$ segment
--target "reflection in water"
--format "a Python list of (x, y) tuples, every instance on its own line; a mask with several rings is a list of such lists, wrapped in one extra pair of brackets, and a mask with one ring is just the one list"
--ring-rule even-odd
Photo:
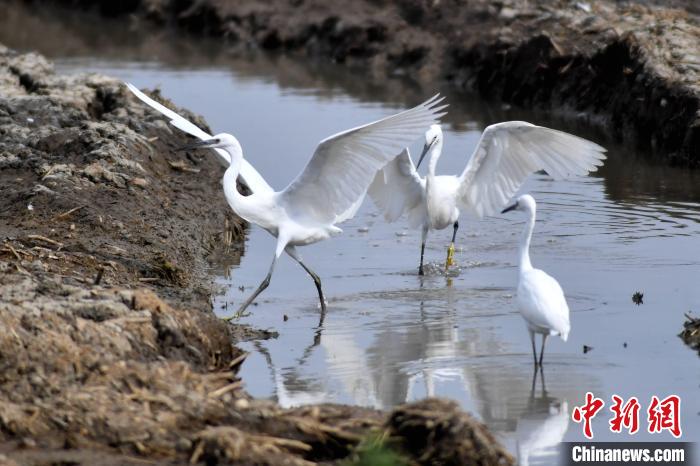
[[(472, 367), (462, 361), (474, 355), (475, 344), (461, 341), (452, 312), (438, 322), (430, 322), (424, 312), (424, 302), (420, 302), (421, 323), (408, 329), (404, 335), (388, 326), (377, 333), (374, 345), (364, 352), (350, 335), (335, 335), (322, 341), (327, 363), (339, 375), (344, 391), (350, 395), (354, 404), (384, 409), (409, 401), (439, 394), (435, 385), (453, 382), (460, 384), (467, 395), (484, 400), (480, 414), (490, 426), (508, 427), (499, 430), (514, 431), (515, 446), (519, 464), (526, 466), (530, 464), (550, 464), (567, 430), (569, 417), (567, 400), (551, 396), (546, 387), (543, 370), (533, 371), (529, 391), (523, 377), (529, 366), (524, 364), (521, 372), (502, 378), (498, 384), (501, 390), (485, 386), (481, 381), (494, 379), (493, 369), (486, 366)], [(329, 401), (329, 387), (319, 386), (319, 379), (311, 381), (300, 378), (297, 369), (303, 369), (303, 360), (300, 365), (285, 371), (275, 370), (275, 394), (278, 402), (284, 406), (292, 406)], [(421, 367), (414, 372), (392, 370), (393, 366), (416, 362)], [(478, 333), (469, 333), (466, 338), (478, 338)], [(417, 393), (417, 386), (422, 386), (423, 392)], [(536, 386), (538, 378), (540, 382), (539, 394)]]
[[(569, 421), (568, 402), (549, 396), (546, 389), (543, 369), (540, 366), (540, 370), (534, 369), (531, 390), (527, 408), (519, 417), (515, 434), (517, 450), (517, 458), (520, 466), (528, 466), (532, 464), (552, 464), (551, 457), (557, 454), (559, 445), (563, 440), (567, 430)], [(536, 395), (536, 387), (539, 373), (541, 384), (541, 391), (539, 396)]]

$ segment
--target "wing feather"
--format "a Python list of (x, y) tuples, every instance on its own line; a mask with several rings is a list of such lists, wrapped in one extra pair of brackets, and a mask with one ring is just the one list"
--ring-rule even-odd
[(395, 221), (404, 214), (422, 205), (425, 181), (418, 174), (410, 156), (409, 151), (406, 147), (401, 153), (388, 163), (378, 172), (367, 192), (389, 223)]
[[(201, 140), (211, 139), (212, 136), (185, 118), (147, 96), (132, 84), (125, 83), (128, 89), (138, 98), (152, 108), (156, 110), (170, 119), (170, 124), (179, 129)], [(259, 173), (244, 158), (243, 160), (239, 176), (250, 189), (254, 193), (273, 193), (274, 191)], [(223, 163), (227, 166), (230, 164), (230, 156), (225, 150), (218, 148), (215, 151)]]
[(564, 132), (519, 121), (511, 121), (492, 125), (486, 128), (473, 154), (461, 176), (458, 197), (461, 206), (478, 217), (495, 214), (502, 209), (530, 174), (543, 169), (555, 179), (563, 179), (575, 175), (584, 175), (597, 169), (604, 162), (606, 149), (588, 140)]
[(290, 214), (298, 218), (322, 224), (329, 224), (350, 218), (354, 214), (378, 171), (394, 158), (399, 151), (421, 136), (431, 124), (435, 124), (444, 113), (440, 112), (447, 106), (440, 106), (441, 98), (437, 95), (418, 106), (375, 122), (339, 133), (321, 141), (308, 164), (302, 172), (280, 195), (280, 200)]

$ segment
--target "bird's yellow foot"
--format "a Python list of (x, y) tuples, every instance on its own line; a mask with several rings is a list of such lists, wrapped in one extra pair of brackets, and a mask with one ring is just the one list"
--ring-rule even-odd
[(454, 243), (451, 243), (447, 251), (447, 256), (445, 266), (445, 270), (447, 271), (450, 266), (454, 265), (454, 256), (455, 250)]

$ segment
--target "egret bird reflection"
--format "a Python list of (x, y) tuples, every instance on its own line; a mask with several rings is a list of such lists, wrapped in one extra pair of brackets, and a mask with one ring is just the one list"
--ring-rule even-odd
[[(516, 192), (529, 175), (543, 169), (556, 180), (576, 175), (584, 175), (597, 169), (605, 158), (604, 148), (590, 141), (564, 132), (519, 121), (508, 121), (487, 127), (461, 175), (436, 175), (436, 167), (443, 148), (443, 134), (439, 125), (432, 125), (425, 134), (425, 144), (417, 165), (413, 164), (408, 149), (404, 150), (378, 173), (367, 192), (389, 222), (395, 221), (405, 213), (412, 228), (420, 227), (422, 232), (419, 274), (424, 275), (423, 264), (426, 240), (430, 230), (441, 230), (453, 225), (453, 233), (445, 265), (446, 270), (453, 263), (454, 247), (461, 209), (479, 218), (498, 213)], [(430, 155), (427, 177), (421, 177), (416, 170), (428, 153)]]
[(535, 344), (535, 334), (542, 334), (542, 344), (539, 359), (539, 365), (542, 365), (544, 351), (546, 339), (549, 335), (558, 335), (566, 342), (570, 331), (569, 308), (562, 289), (556, 279), (539, 269), (533, 268), (530, 260), (529, 249), (536, 218), (536, 202), (532, 196), (526, 194), (519, 197), (515, 203), (504, 209), (502, 213), (517, 210), (527, 212), (528, 220), (519, 245), (519, 277), (517, 291), (517, 301), (519, 309), (527, 325), (531, 340), (535, 367), (538, 365), (538, 361)]
[[(563, 440), (568, 429), (569, 420), (568, 403), (565, 399), (558, 399), (551, 396), (547, 391), (544, 378), (544, 373), (541, 367), (534, 370), (531, 391), (526, 410), (518, 419), (515, 433), (517, 458), (519, 466), (529, 466), (532, 458), (536, 464), (541, 464), (547, 460), (551, 463), (555, 461), (559, 445)], [(536, 384), (538, 371), (541, 379), (541, 394), (537, 397), (536, 390)]]
[[(267, 275), (255, 291), (240, 307), (236, 315), (240, 315), (269, 284), (278, 258), (285, 251), (312, 277), (317, 289), (322, 312), (327, 309), (320, 278), (303, 261), (296, 248), (327, 239), (343, 231), (335, 225), (353, 217), (357, 211), (375, 174), (403, 147), (420, 137), (426, 128), (438, 121), (444, 108), (438, 95), (413, 108), (371, 123), (338, 133), (321, 141), (303, 171), (283, 190), (275, 192), (244, 158), (241, 146), (234, 136), (224, 133), (211, 136), (181, 116), (145, 95), (128, 82), (127, 87), (141, 100), (169, 118), (174, 126), (201, 140), (183, 149), (213, 148), (228, 166), (223, 177), (223, 189), (227, 201), (235, 213), (245, 220), (261, 227), (277, 239), (274, 255)], [(253, 193), (244, 197), (238, 192), (236, 184), (239, 174)]]

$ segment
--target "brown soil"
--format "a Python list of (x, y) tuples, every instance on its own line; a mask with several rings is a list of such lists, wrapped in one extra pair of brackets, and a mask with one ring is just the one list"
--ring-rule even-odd
[(235, 49), (283, 50), (368, 69), (376, 75), (409, 78), (434, 90), (436, 81), (448, 81), (458, 88), (478, 91), (482, 96), (526, 107), (542, 108), (568, 118), (588, 121), (604, 129), (609, 136), (652, 153), (671, 164), (698, 167), (700, 163), (700, 61), (697, 46), (700, 39), (696, 2), (680, 0), (671, 3), (677, 10), (658, 5), (669, 2), (639, 2), (544, 0), (458, 1), (397, 0), (344, 2), (323, 0), (290, 1), (164, 0), (133, 0), (126, 2), (91, 0), (51, 0), (55, 3), (96, 9), (108, 16), (130, 15), (133, 21), (146, 20), (224, 39)]
[(325, 405), (286, 410), (271, 402), (249, 398), (236, 374), (245, 357), (231, 342), (263, 334), (241, 327), (231, 327), (211, 314), (212, 283), (207, 258), (214, 255), (229, 263), (238, 260), (243, 226), (226, 205), (219, 182), (222, 170), (208, 153), (196, 156), (172, 151), (187, 139), (133, 98), (118, 81), (99, 75), (60, 76), (39, 54), (18, 55), (0, 45), (0, 464), (134, 465), (148, 463), (299, 465), (336, 462), (351, 455), (356, 444), (371, 432), (381, 434), (417, 464), (461, 464), (463, 458), (477, 458), (482, 465), (513, 464), (513, 460), (478, 421), (459, 411), (453, 403), (435, 400), (399, 408), (394, 414), (347, 406)]

